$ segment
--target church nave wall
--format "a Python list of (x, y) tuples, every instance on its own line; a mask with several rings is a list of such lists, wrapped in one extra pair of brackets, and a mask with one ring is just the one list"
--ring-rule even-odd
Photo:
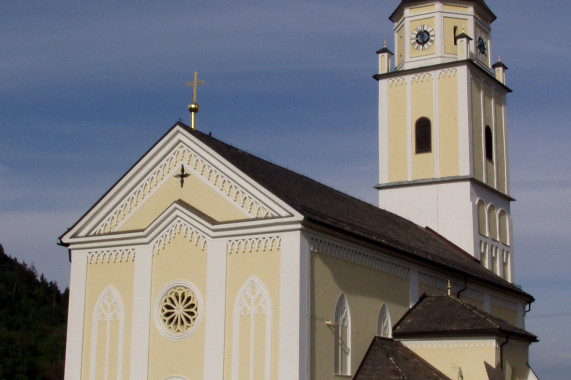
[(316, 379), (334, 378), (334, 374), (338, 367), (335, 359), (336, 351), (336, 308), (340, 298), (343, 294), (350, 315), (349, 332), (350, 345), (349, 350), (349, 373), (354, 374), (371, 342), (372, 338), (379, 333), (379, 318), (381, 309), (384, 305), (390, 316), (389, 320), (394, 324), (409, 308), (409, 287), (408, 270), (397, 265), (389, 269), (396, 269), (393, 274), (333, 257), (328, 253), (320, 253), (318, 245), (314, 244), (311, 263), (312, 270), (311, 281), (311, 378)]

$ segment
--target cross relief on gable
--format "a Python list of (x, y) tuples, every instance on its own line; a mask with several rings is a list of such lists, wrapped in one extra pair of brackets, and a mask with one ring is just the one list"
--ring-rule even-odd
[(165, 157), (133, 188), (129, 192), (89, 234), (90, 236), (104, 234), (117, 231), (125, 222), (163, 183), (180, 172), (181, 164), (192, 176), (198, 176), (214, 190), (239, 208), (246, 214), (253, 218), (268, 218), (277, 216), (276, 212), (272, 210), (259, 199), (247, 191), (235, 181), (212, 164), (197, 154), (184, 144), (180, 143), (177, 148)]

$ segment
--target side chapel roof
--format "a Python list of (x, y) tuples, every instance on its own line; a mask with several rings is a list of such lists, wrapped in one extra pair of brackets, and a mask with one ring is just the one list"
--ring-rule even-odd
[(471, 256), (450, 243), (430, 229), (423, 228), (406, 219), (334, 189), (309, 178), (255, 156), (178, 122), (172, 128), (180, 127), (206, 145), (262, 186), (303, 215), (306, 221), (320, 225), (397, 252), (402, 256), (440, 267), (457, 275), (487, 282), (523, 297), (532, 302), (534, 298), (517, 287), (484, 268)]
[(393, 329), (393, 335), (396, 339), (418, 337), (439, 336), (464, 336), (487, 335), (503, 336), (507, 334), (532, 342), (537, 342), (537, 337), (525, 330), (515, 326), (478, 308), (459, 299), (449, 296), (431, 296), (423, 295), (419, 301), (396, 323)]
[(380, 379), (391, 380), (414, 379), (439, 380), (449, 380), (450, 378), (445, 375), (400, 342), (388, 338), (374, 337), (374, 338), (361, 363), (354, 377), (355, 380), (376, 380)]

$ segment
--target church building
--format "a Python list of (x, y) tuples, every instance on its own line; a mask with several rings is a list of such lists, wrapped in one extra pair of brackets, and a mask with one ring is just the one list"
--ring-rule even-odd
[(378, 51), (379, 125), (379, 208), (232, 146), (196, 129), (196, 74), (190, 126), (177, 122), (59, 239), (69, 250), (71, 263), (70, 298), (65, 371), (66, 380), (154, 380), (387, 379), (538, 379), (528, 364), (529, 345), (538, 339), (525, 329), (525, 314), (534, 298), (514, 283), (514, 257), (511, 226), (506, 113), (506, 65), (491, 58), (491, 23), (497, 18), (482, 0), (402, 0), (389, 19), (394, 23), (394, 54), (386, 46)]

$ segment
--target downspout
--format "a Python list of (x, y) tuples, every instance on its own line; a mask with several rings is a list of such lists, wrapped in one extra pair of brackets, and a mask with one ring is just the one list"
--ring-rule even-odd
[(460, 290), (457, 292), (457, 298), (460, 299), (460, 297), (461, 293), (467, 290), (467, 279), (468, 278), (464, 277), (464, 287)]
[(509, 334), (506, 333), (506, 339), (500, 346), (500, 366), (503, 372), (504, 366), (504, 353), (503, 348), (509, 341)]

